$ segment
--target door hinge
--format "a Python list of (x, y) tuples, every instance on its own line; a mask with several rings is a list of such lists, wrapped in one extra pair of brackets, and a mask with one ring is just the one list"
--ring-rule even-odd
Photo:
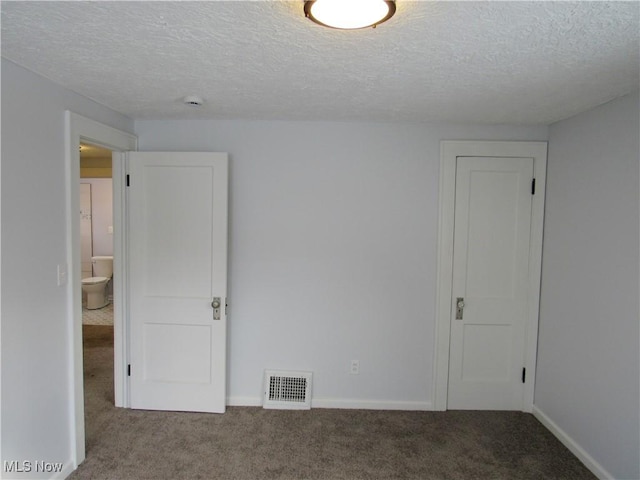
[(127, 376), (131, 376), (131, 366), (132, 365), (128, 364), (127, 369)]
[(126, 186), (129, 187), (130, 185), (130, 176), (128, 173), (126, 176)]
[(536, 183), (536, 179), (534, 178), (532, 179), (531, 190), (531, 194), (534, 195), (535, 193)]
[(525, 383), (526, 375), (526, 368), (523, 368), (522, 371), (522, 383)]

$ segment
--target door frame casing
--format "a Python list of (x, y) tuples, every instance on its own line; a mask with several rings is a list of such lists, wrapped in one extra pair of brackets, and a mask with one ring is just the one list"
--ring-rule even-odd
[(443, 411), (447, 409), (448, 391), (451, 319), (452, 313), (453, 251), (457, 157), (516, 157), (533, 158), (534, 163), (535, 193), (532, 199), (531, 229), (530, 236), (528, 301), (525, 334), (524, 366), (527, 372), (523, 393), (522, 412), (532, 412), (533, 407), (537, 344), (544, 212), (547, 158), (547, 142), (485, 141), (441, 141), (441, 156), (440, 160), (437, 281), (433, 386), (434, 410)]
[(70, 397), (71, 447), (74, 470), (85, 458), (84, 379), (83, 358), (81, 276), (80, 245), (79, 204), (80, 157), (79, 148), (81, 141), (101, 146), (113, 151), (112, 163), (114, 242), (114, 278), (120, 280), (114, 282), (114, 298), (119, 299), (119, 307), (114, 310), (114, 389), (116, 406), (127, 406), (127, 386), (125, 373), (126, 357), (126, 331), (125, 327), (126, 309), (125, 270), (126, 260), (124, 256), (126, 251), (125, 208), (125, 156), (121, 152), (137, 149), (137, 137), (132, 134), (116, 129), (67, 110), (65, 114), (66, 242), (66, 254), (69, 265), (67, 288), (67, 307), (70, 354)]

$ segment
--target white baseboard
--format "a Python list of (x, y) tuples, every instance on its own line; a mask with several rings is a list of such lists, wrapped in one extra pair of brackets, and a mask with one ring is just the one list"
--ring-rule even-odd
[[(433, 409), (431, 402), (386, 401), (347, 399), (318, 399), (312, 398), (311, 405), (312, 408), (355, 409), (380, 410), (421, 411), (432, 411)], [(262, 397), (227, 397), (227, 406), (262, 406)]]
[(429, 411), (433, 410), (431, 402), (388, 401), (349, 399), (312, 399), (311, 404), (312, 408), (354, 409), (379, 410), (417, 411)]
[(535, 405), (533, 407), (533, 416), (537, 419), (567, 447), (591, 472), (601, 480), (612, 480), (615, 478), (594, 459), (573, 439), (542, 411)]
[(248, 406), (255, 407), (255, 406), (262, 407), (262, 397), (227, 397), (226, 404), (228, 406)]

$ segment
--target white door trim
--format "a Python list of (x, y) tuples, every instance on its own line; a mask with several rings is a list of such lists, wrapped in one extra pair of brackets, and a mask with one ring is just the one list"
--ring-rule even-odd
[[(105, 147), (115, 152), (122, 152), (137, 149), (137, 136), (121, 131), (69, 111), (65, 111), (66, 242), (67, 261), (69, 264), (67, 290), (67, 311), (69, 325), (70, 365), (71, 428), (72, 436), (71, 442), (74, 468), (85, 459), (84, 389), (83, 376), (82, 323), (81, 296), (80, 228), (79, 219), (79, 183), (80, 173), (79, 144), (83, 141)], [(124, 178), (125, 173), (124, 155), (113, 154), (114, 224), (114, 278), (123, 280), (114, 284), (114, 296), (122, 300), (118, 309), (114, 311), (114, 366), (115, 400), (116, 406), (125, 406), (126, 392), (126, 384), (124, 370), (126, 362), (124, 318), (124, 307), (125, 293), (124, 286), (125, 260), (123, 255), (125, 251)]]
[(534, 159), (534, 176), (536, 180), (536, 189), (532, 204), (531, 233), (530, 241), (528, 311), (525, 339), (525, 366), (527, 374), (524, 389), (522, 411), (532, 412), (533, 404), (537, 343), (544, 209), (547, 155), (547, 142), (459, 141), (441, 141), (441, 149), (439, 201), (437, 285), (433, 388), (434, 394), (434, 410), (446, 410), (448, 386), (452, 283), (453, 277), (453, 252), (456, 168), (458, 157), (528, 157)]

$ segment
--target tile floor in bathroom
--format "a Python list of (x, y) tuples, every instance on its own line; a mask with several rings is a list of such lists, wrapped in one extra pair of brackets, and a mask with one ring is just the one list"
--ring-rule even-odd
[(113, 303), (111, 302), (103, 308), (99, 309), (89, 310), (83, 303), (82, 312), (82, 316), (83, 324), (88, 325), (113, 325)]

